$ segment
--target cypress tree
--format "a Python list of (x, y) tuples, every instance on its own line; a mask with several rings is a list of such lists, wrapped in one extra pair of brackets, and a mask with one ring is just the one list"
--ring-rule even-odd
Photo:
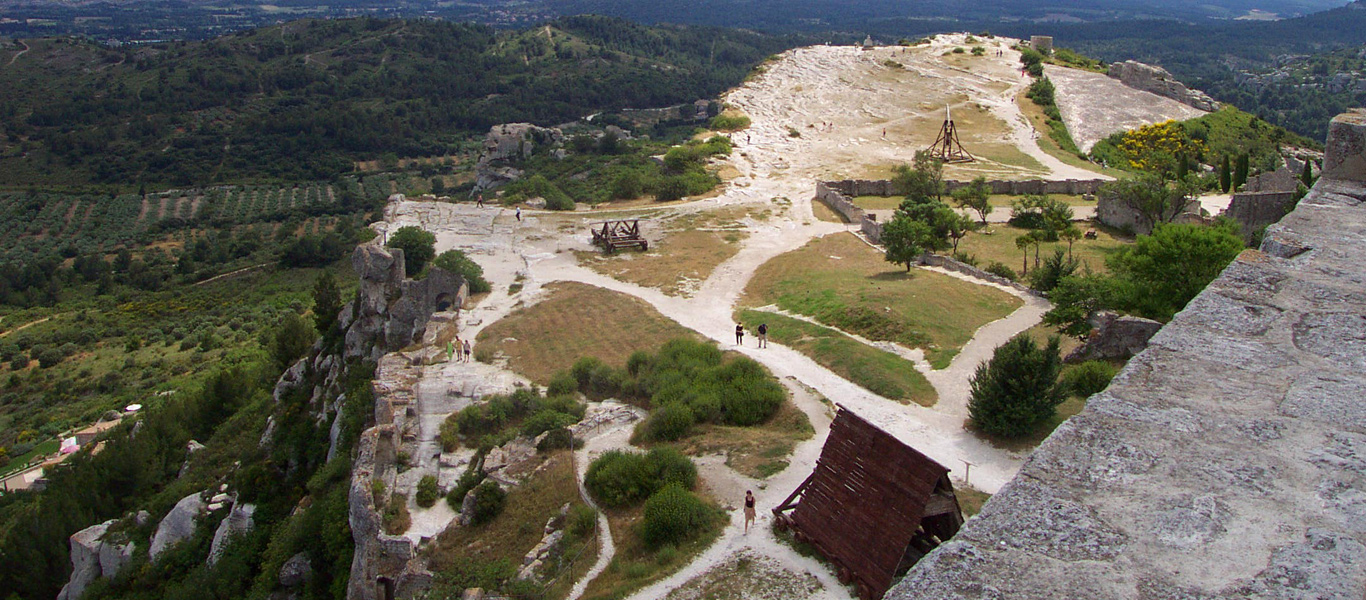
[(326, 335), (331, 328), (336, 322), (342, 307), (341, 295), (335, 278), (330, 270), (326, 270), (320, 275), (315, 284), (313, 291), (314, 307), (313, 307), (315, 326), (320, 334)]
[(1186, 157), (1182, 156), (1177, 156), (1176, 175), (1176, 179), (1179, 181), (1183, 181), (1188, 174), (1188, 165)]
[(1310, 160), (1306, 159), (1304, 165), (1300, 178), (1301, 182), (1307, 187), (1312, 187), (1314, 180), (1312, 172), (1312, 164)]
[(1228, 193), (1231, 188), (1231, 170), (1229, 157), (1225, 155), (1222, 160), (1219, 172), (1219, 184), (1220, 188), (1223, 193)]
[(1233, 174), (1231, 185), (1231, 189), (1235, 191), (1242, 187), (1246, 183), (1249, 173), (1249, 155), (1243, 154), (1238, 157)]
[(971, 394), (968, 406), (971, 424), (988, 434), (1009, 438), (1018, 438), (1029, 434), (1039, 424), (1051, 418), (1055, 413), (1056, 408), (1064, 399), (1064, 390), (1057, 380), (1061, 370), (1060, 341), (1059, 336), (1051, 336), (1043, 348), (1039, 347), (1029, 335), (1021, 334), (996, 349), (991, 361), (979, 366), (971, 382)]

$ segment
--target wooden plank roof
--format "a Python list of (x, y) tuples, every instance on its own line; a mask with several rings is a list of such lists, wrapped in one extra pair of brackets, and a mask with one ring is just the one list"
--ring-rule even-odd
[(926, 506), (939, 480), (948, 473), (948, 469), (841, 406), (816, 466), (791, 517), (794, 527), (801, 531), (833, 561), (847, 568), (854, 580), (862, 582), (875, 598), (881, 597), (891, 584), (896, 569), (919, 526)]

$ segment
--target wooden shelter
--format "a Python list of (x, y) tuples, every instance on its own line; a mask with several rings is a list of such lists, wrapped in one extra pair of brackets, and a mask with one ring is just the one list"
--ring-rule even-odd
[(880, 599), (898, 575), (903, 574), (923, 556), (954, 535), (964, 521), (948, 475), (948, 469), (841, 406), (814, 471), (783, 504), (773, 509), (778, 528), (791, 529), (798, 540), (815, 546), (836, 568), (841, 582), (854, 583), (862, 600)]
[(958, 138), (955, 124), (951, 116), (950, 108), (946, 105), (946, 118), (942, 125), (941, 130), (936, 140), (927, 151), (931, 157), (945, 163), (960, 163), (975, 162), (975, 158), (963, 147)]
[(638, 218), (630, 220), (605, 221), (592, 224), (593, 243), (609, 254), (623, 248), (637, 248), (643, 251), (648, 250), (648, 242), (640, 235)]

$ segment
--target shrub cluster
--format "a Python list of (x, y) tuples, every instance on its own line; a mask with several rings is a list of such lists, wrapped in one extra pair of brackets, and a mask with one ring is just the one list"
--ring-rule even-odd
[(683, 338), (669, 341), (655, 354), (640, 351), (629, 356), (625, 370), (615, 369), (592, 357), (580, 358), (567, 373), (559, 373), (552, 379), (551, 388), (559, 391), (573, 384), (590, 397), (616, 396), (646, 400), (654, 411), (642, 426), (642, 434), (649, 440), (676, 440), (687, 435), (695, 423), (712, 423), (742, 426), (751, 426), (765, 422), (778, 410), (786, 396), (784, 390), (757, 362), (745, 357), (724, 360), (723, 352), (713, 344)]
[(1105, 389), (1117, 372), (1116, 368), (1103, 361), (1094, 360), (1084, 362), (1065, 372), (1062, 377), (1062, 384), (1069, 394), (1084, 398), (1088, 397)]
[(441, 495), (436, 477), (431, 475), (425, 475), (419, 481), (414, 499), (419, 506), (425, 508), (433, 506)]
[(494, 396), (484, 403), (469, 406), (450, 416), (441, 426), (441, 437), (443, 449), (449, 451), (458, 446), (462, 438), (468, 443), (474, 443), (482, 448), (500, 445), (518, 433), (529, 436), (536, 436), (547, 431), (565, 428), (581, 420), (585, 412), (585, 407), (572, 397), (565, 395), (542, 397), (537, 391), (530, 389), (519, 389), (511, 394)]
[(616, 450), (607, 452), (591, 463), (584, 477), (584, 485), (597, 501), (605, 506), (615, 508), (635, 505), (648, 498), (668, 484), (677, 484), (689, 490), (696, 485), (697, 471), (692, 461), (672, 448), (660, 447), (643, 454)]
[(476, 526), (492, 521), (501, 513), (506, 503), (506, 492), (495, 481), (485, 481), (472, 491), (475, 497), (473, 512), (471, 519), (471, 525)]
[(491, 286), (483, 276), (483, 269), (460, 250), (449, 250), (437, 256), (432, 264), (437, 267), (460, 276), (467, 282), (470, 294), (486, 293), (491, 291)]

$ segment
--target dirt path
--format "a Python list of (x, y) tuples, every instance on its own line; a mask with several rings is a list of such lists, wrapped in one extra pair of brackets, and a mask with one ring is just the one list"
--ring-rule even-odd
[(31, 47), (21, 40), (15, 40), (20, 44), (24, 46), (24, 48), (18, 52), (8, 61), (7, 66), (13, 65), (17, 60), (21, 56), (29, 51)]
[(48, 321), (54, 317), (50, 316), (28, 322), (13, 329), (2, 332), (0, 332), (0, 337), (4, 337), (16, 332), (21, 331), (28, 328)]
[[(1013, 98), (1025, 83), (1018, 75), (1015, 54), (978, 58), (970, 71), (937, 58), (944, 48), (963, 42), (948, 37), (913, 55), (901, 48), (812, 47), (786, 52), (762, 75), (727, 94), (726, 99), (754, 120), (749, 130), (731, 135), (736, 147), (729, 163), (741, 173), (716, 198), (633, 211), (663, 215), (736, 207), (788, 207), (766, 221), (752, 223), (738, 253), (715, 268), (691, 296), (669, 296), (658, 290), (616, 280), (579, 265), (573, 251), (590, 249), (586, 225), (604, 214), (524, 211), (520, 221), (502, 208), (415, 202), (391, 203), (379, 228), (381, 234), (405, 225), (420, 225), (437, 235), (437, 251), (460, 247), (482, 266), (495, 291), (462, 316), (461, 337), (473, 338), (487, 325), (543, 297), (545, 283), (570, 280), (624, 293), (647, 302), (665, 316), (765, 365), (793, 391), (794, 401), (810, 417), (818, 435), (796, 447), (788, 469), (762, 482), (745, 478), (710, 456), (697, 459), (704, 481), (734, 509), (744, 488), (755, 490), (761, 507), (772, 507), (782, 500), (811, 472), (828, 432), (830, 412), (816, 395), (831, 399), (954, 470), (956, 477), (970, 460), (972, 486), (992, 494), (1016, 473), (1025, 456), (992, 446), (964, 429), (969, 377), (1000, 343), (1037, 323), (1048, 306), (1046, 300), (1009, 289), (1026, 303), (1007, 317), (981, 327), (946, 370), (925, 372), (941, 397), (935, 408), (902, 405), (872, 393), (840, 377), (795, 350), (773, 343), (766, 349), (733, 346), (733, 312), (748, 281), (764, 263), (820, 237), (851, 230), (849, 225), (819, 221), (813, 216), (811, 195), (818, 180), (850, 175), (862, 165), (903, 163), (931, 139), (946, 102), (976, 105), (1004, 123), (1001, 136), (1045, 170), (1032, 175), (1053, 179), (1094, 178), (1096, 174), (1066, 165), (1042, 152)], [(775, 540), (768, 529), (768, 511), (761, 509), (758, 527), (744, 534), (741, 512), (733, 510), (720, 540), (677, 574), (635, 593), (631, 598), (656, 598), (744, 550), (772, 558), (794, 573), (812, 572), (825, 588), (816, 597), (846, 599), (849, 593), (825, 568)], [(596, 453), (627, 444), (629, 430), (593, 439), (575, 458), (582, 468)], [(614, 550), (606, 538), (593, 574), (609, 563)], [(884, 65), (893, 57), (906, 66), (896, 71)], [(577, 583), (573, 597), (581, 593), (591, 576)], [(1029, 170), (997, 165), (1018, 175)], [(513, 282), (522, 285), (518, 294), (508, 293)]]

